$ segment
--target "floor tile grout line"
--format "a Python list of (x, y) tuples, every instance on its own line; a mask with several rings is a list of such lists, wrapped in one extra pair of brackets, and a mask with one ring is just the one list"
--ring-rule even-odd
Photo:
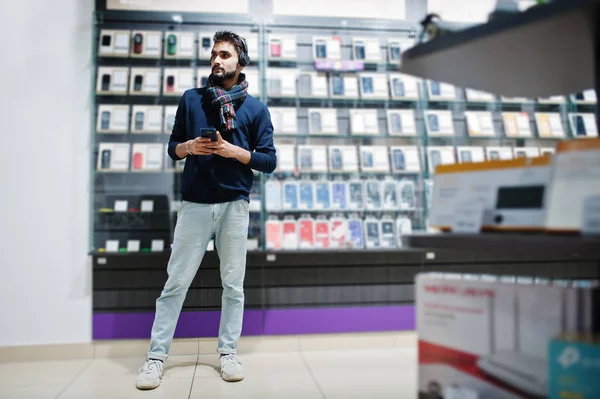
[[(199, 359), (200, 354), (197, 354), (194, 371), (192, 378), (191, 384), (189, 392), (188, 399), (191, 399), (192, 391), (193, 393), (193, 388), (195, 380), (195, 377), (198, 365)], [(198, 344), (199, 346), (199, 342), (198, 340)]]
[(88, 361), (88, 362), (71, 380), (67, 385), (67, 386), (60, 391), (55, 398), (55, 399), (59, 399), (73, 384), (87, 369), (93, 363), (95, 359), (92, 359)]
[(316, 377), (310, 368), (302, 352), (299, 352), (300, 358), (301, 356), (302, 361), (306, 368), (311, 378), (317, 387), (318, 390), (320, 394), (323, 399), (326, 399), (326, 396), (323, 391)]

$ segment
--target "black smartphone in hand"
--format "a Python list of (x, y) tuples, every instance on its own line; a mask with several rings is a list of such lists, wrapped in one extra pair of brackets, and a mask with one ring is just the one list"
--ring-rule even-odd
[(211, 139), (211, 141), (215, 142), (218, 141), (216, 133), (217, 132), (216, 129), (212, 128), (201, 128), (200, 131), (200, 135), (202, 138), (206, 138), (207, 137)]

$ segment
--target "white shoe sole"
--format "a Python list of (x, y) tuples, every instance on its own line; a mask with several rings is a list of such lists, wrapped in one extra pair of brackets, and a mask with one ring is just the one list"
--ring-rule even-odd
[(238, 382), (243, 380), (245, 376), (241, 375), (235, 376), (228, 375), (224, 373), (221, 373), (221, 377), (224, 381), (229, 382)]
[(136, 383), (136, 385), (137, 389), (142, 390), (151, 390), (155, 389), (159, 386), (160, 386), (161, 381), (160, 380), (156, 383), (144, 383), (146, 384)]

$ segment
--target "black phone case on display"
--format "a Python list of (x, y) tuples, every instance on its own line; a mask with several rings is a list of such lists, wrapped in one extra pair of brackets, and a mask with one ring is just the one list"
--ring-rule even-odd
[(110, 88), (111, 76), (108, 74), (104, 74), (102, 77), (101, 86), (101, 90), (104, 91), (108, 91)]
[(206, 49), (210, 48), (211, 44), (211, 39), (208, 37), (204, 37), (200, 40), (202, 40), (202, 46), (205, 50)]
[(167, 77), (167, 89), (168, 91), (172, 91), (174, 90), (175, 78), (173, 75), (171, 75)]
[(104, 169), (108, 169), (110, 168), (111, 154), (111, 150), (107, 149), (106, 149), (102, 151), (101, 156), (101, 168)]
[(316, 58), (319, 58), (324, 59), (327, 57), (326, 44), (324, 41), (316, 41), (315, 44), (315, 48)]
[(103, 111), (101, 114), (101, 129), (105, 130), (109, 129), (110, 125), (110, 112), (108, 111)]
[(363, 42), (357, 42), (355, 45), (355, 58), (358, 60), (364, 60), (365, 58), (365, 46)]
[(585, 136), (587, 135), (585, 126), (584, 119), (582, 116), (578, 115), (576, 117), (575, 115), (576, 123), (576, 136)]
[(135, 130), (143, 130), (144, 128), (144, 114), (145, 113), (137, 111), (135, 115), (135, 119), (134, 124)]
[(110, 46), (111, 44), (112, 39), (110, 35), (104, 35), (102, 36), (101, 45), (105, 47), (107, 46)]
[(218, 140), (217, 137), (216, 133), (216, 129), (212, 128), (201, 128), (200, 131), (200, 137), (206, 138), (210, 138), (213, 142)]
[(429, 128), (431, 132), (437, 132), (439, 131), (439, 127), (438, 116), (434, 114), (428, 114), (428, 116)]
[(136, 75), (134, 79), (134, 91), (140, 91), (142, 90), (143, 80), (143, 76), (141, 75)]

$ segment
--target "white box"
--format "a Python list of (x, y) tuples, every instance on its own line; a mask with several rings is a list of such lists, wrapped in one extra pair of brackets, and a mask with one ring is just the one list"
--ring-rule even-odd
[(160, 95), (161, 89), (160, 82), (161, 72), (161, 68), (131, 68), (131, 75), (129, 89), (129, 95), (156, 96)]
[(328, 147), (329, 155), (329, 169), (331, 173), (358, 172), (358, 158), (357, 147), (353, 145), (331, 145)]
[(390, 146), (390, 153), (392, 172), (399, 172), (410, 173), (419, 172), (421, 169), (420, 164), (419, 149), (415, 146)]
[(415, 45), (415, 41), (410, 39), (402, 38), (389, 38), (387, 42), (387, 52), (388, 62), (391, 64), (401, 64), (401, 57), (402, 53)]
[(146, 144), (134, 143), (132, 150), (132, 163), (131, 170), (139, 172), (158, 171), (162, 170), (162, 165), (164, 157), (163, 153), (165, 150), (163, 144)]
[(163, 106), (156, 106), (134, 105), (132, 109), (131, 127), (130, 129), (132, 133), (163, 133), (163, 113), (164, 111)]
[(367, 135), (379, 135), (379, 130), (378, 109), (350, 109), (350, 123), (351, 133), (354, 135), (358, 135), (362, 134)]
[(128, 67), (98, 67), (96, 92), (97, 94), (118, 95), (127, 95), (128, 82), (130, 70)]
[(364, 172), (384, 172), (388, 173), (390, 171), (388, 146), (380, 146), (364, 145), (359, 147), (361, 163), (361, 170)]
[(130, 39), (131, 31), (127, 30), (101, 30), (98, 45), (98, 55), (104, 57), (128, 57), (130, 49)]
[(465, 90), (466, 94), (466, 98), (468, 102), (493, 102), (495, 101), (495, 97), (493, 94), (483, 91), (468, 88), (466, 89)]
[(409, 75), (397, 73), (390, 73), (388, 76), (389, 80), (389, 84), (391, 96), (392, 100), (406, 100), (415, 101), (419, 99), (418, 79), (416, 77)]
[(165, 43), (163, 55), (164, 59), (194, 59), (194, 54), (195, 40), (196, 36), (195, 32), (183, 32), (167, 31), (165, 34)]
[(338, 129), (337, 110), (333, 108), (308, 108), (308, 116), (309, 134), (338, 135)]
[(576, 138), (594, 138), (598, 137), (598, 133), (595, 116), (593, 113), (569, 113), (569, 121), (571, 129), (572, 136)]
[(323, 145), (299, 145), (297, 148), (297, 163), (298, 167), (301, 172), (327, 172), (328, 166), (327, 147)]
[(430, 101), (452, 101), (456, 100), (456, 90), (454, 86), (450, 84), (442, 82), (432, 81), (428, 81), (427, 84), (428, 92), (428, 96)]
[(417, 132), (416, 128), (415, 115), (414, 110), (410, 109), (387, 109), (387, 123), (389, 136), (415, 136)]
[(566, 100), (564, 96), (551, 96), (549, 97), (542, 97), (538, 98), (538, 102), (542, 104), (562, 104), (566, 103)]
[(164, 68), (163, 89), (163, 96), (181, 96), (186, 90), (194, 88), (194, 69), (190, 68)]
[(532, 159), (497, 160), (480, 163), (445, 165), (438, 168), (434, 177), (432, 200), (432, 208), (430, 214), (430, 226), (440, 229), (451, 229), (455, 216), (460, 217), (460, 207), (470, 203), (473, 210), (479, 204), (482, 208), (481, 228), (497, 230), (516, 229), (542, 229), (544, 220), (544, 192), (550, 183), (551, 169), (551, 157), (541, 157)]
[(332, 98), (349, 99), (359, 99), (359, 88), (358, 79), (356, 74), (332, 74), (329, 82), (330, 94)]
[[(514, 283), (493, 278), (483, 278), (479, 276), (445, 276), (438, 273), (420, 273), (416, 279), (416, 313), (419, 354), (419, 396), (426, 395), (434, 386), (440, 393), (450, 386), (478, 394), (480, 398), (501, 398), (511, 399), (537, 397), (547, 397), (549, 384), (548, 347), (551, 340), (564, 334), (577, 332), (577, 322), (586, 319), (595, 319), (594, 306), (582, 298), (597, 296), (597, 288), (577, 288), (552, 284)], [(570, 317), (576, 317), (575, 323), (568, 322)], [(464, 394), (459, 398), (468, 398)]]
[(97, 171), (105, 171), (109, 172), (120, 171), (120, 172), (129, 170), (129, 165), (131, 146), (129, 143), (99, 143), (97, 165)]
[(425, 112), (425, 122), (428, 134), (432, 136), (450, 136), (454, 135), (454, 126), (452, 112), (443, 110), (430, 110)]
[(465, 114), (469, 136), (474, 137), (494, 137), (496, 133), (494, 126), (492, 113), (488, 111), (466, 111)]
[(485, 162), (485, 155), (483, 147), (469, 146), (460, 146), (456, 148), (456, 153), (459, 163), (480, 162)]
[(99, 133), (125, 133), (129, 131), (129, 118), (130, 106), (126, 105), (111, 105), (103, 104), (98, 106), (97, 123), (96, 131)]
[(379, 63), (381, 60), (381, 48), (378, 37), (372, 38), (366, 38), (352, 38), (353, 54), (353, 60), (363, 61), (366, 63)]
[(532, 100), (525, 97), (513, 97), (501, 96), (501, 102), (506, 103), (515, 103), (515, 104), (519, 103), (524, 104), (522, 103), (527, 103), (532, 102)]
[(275, 144), (278, 159), (276, 171), (281, 172), (293, 172), (296, 168), (295, 159), (296, 161), (296, 146), (291, 144)]
[(297, 41), (296, 36), (291, 35), (287, 35), (271, 34), (269, 38), (268, 58), (272, 60), (289, 61), (297, 61)]
[(448, 165), (456, 163), (455, 156), (455, 152), (453, 147), (447, 146), (427, 146), (429, 169), (430, 173), (432, 174), (436, 173), (436, 169), (438, 165)]
[(535, 113), (535, 119), (539, 137), (542, 138), (556, 139), (557, 138), (564, 138), (565, 135), (561, 118), (560, 113)]
[(539, 148), (535, 147), (515, 147), (513, 148), (514, 154), (514, 158), (532, 158), (539, 157), (540, 153), (539, 152)]
[(528, 137), (532, 137), (529, 114), (526, 112), (503, 112), (502, 115), (505, 131), (506, 136), (515, 138)]
[(580, 93), (574, 94), (573, 93), (570, 97), (572, 102), (576, 103), (577, 104), (596, 104), (597, 102), (597, 98), (596, 93), (594, 89), (588, 89)]
[(313, 58), (316, 60), (322, 59), (331, 60), (341, 60), (341, 38), (336, 37), (315, 36), (313, 39)]
[(131, 34), (131, 47), (130, 56), (133, 58), (149, 58), (156, 59), (161, 58), (162, 50), (162, 45), (163, 31), (137, 31), (133, 30)]
[(267, 79), (267, 92), (270, 97), (280, 97), (285, 98), (297, 96), (297, 82), (298, 70), (287, 68), (268, 68), (266, 73)]
[(513, 159), (513, 149), (509, 147), (486, 147), (486, 160), (508, 160)]
[(313, 72), (307, 72), (303, 71), (298, 73), (297, 77), (298, 81), (298, 96), (302, 98), (328, 98), (328, 91), (327, 76), (325, 73)]
[(171, 134), (172, 132), (175, 121), (178, 106), (165, 106), (164, 119), (164, 126), (163, 131), (168, 134)]
[(552, 184), (548, 191), (545, 202), (547, 207), (546, 228), (551, 231), (566, 232), (580, 232), (583, 228), (585, 219), (584, 204), (586, 200), (592, 200), (600, 196), (600, 139), (597, 138), (583, 141), (577, 140), (564, 141), (559, 143), (554, 158), (554, 166), (552, 174)]
[(274, 128), (274, 135), (296, 134), (298, 133), (297, 118), (297, 109), (290, 107), (269, 107), (270, 114), (272, 123)]
[(389, 98), (388, 90), (388, 84), (387, 75), (382, 73), (368, 73), (364, 72), (358, 74), (359, 77), (360, 93), (362, 99), (385, 100)]

